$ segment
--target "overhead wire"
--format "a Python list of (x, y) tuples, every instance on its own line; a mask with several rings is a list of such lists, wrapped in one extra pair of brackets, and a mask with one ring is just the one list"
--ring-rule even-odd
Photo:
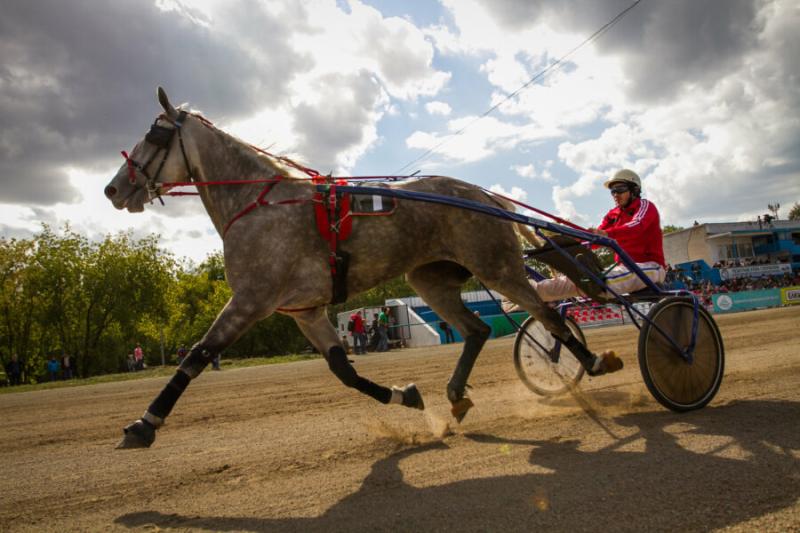
[(560, 66), (563, 62), (580, 49), (591, 42), (595, 41), (615, 25), (643, 0), (635, 0), (633, 3), (619, 13), (612, 19), (576, 46), (549, 65), (540, 71), (524, 84), (458, 130), (454, 133), (446, 137), (440, 142), (393, 173), (399, 175), (407, 168), (435, 153), (440, 148), (460, 135), (467, 129), (493, 112), (551, 71)]

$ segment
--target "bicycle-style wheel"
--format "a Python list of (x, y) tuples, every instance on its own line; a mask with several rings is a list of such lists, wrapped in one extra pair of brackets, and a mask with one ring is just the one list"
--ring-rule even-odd
[(691, 298), (669, 297), (654, 305), (648, 314), (648, 320), (642, 326), (639, 337), (638, 359), (645, 384), (656, 400), (668, 409), (678, 412), (690, 411), (704, 407), (716, 395), (722, 380), (724, 369), (724, 348), (719, 330), (711, 315), (701, 305), (697, 305), (697, 330), (692, 362), (688, 363), (675, 348), (655, 326), (659, 328), (683, 349), (690, 345), (695, 314), (695, 304)]
[[(545, 396), (552, 396), (564, 393), (578, 382), (584, 374), (584, 368), (570, 350), (557, 341), (543, 325), (530, 316), (522, 325), (517, 334), (514, 346), (514, 363), (517, 374), (526, 386), (535, 393)], [(585, 338), (576, 322), (569, 317), (565, 317), (565, 322), (572, 333), (582, 344), (586, 344)]]

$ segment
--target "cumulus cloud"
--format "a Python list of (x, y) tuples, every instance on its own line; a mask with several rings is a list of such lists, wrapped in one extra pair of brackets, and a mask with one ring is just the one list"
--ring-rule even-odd
[[(432, 66), (434, 49), (421, 30), (403, 18), (383, 16), (380, 12), (355, 0), (345, 4), (331, 0), (298, 3), (287, 0), (213, 0), (188, 4), (177, 0), (98, 2), (83, 0), (67, 3), (48, 0), (9, 3), (0, 18), (0, 124), (0, 202), (46, 206), (38, 220), (86, 219), (86, 229), (108, 226), (73, 212), (69, 206), (85, 206), (89, 196), (101, 197), (102, 183), (94, 184), (95, 172), (111, 176), (121, 162), (119, 149), (128, 149), (142, 137), (150, 120), (161, 110), (155, 99), (155, 86), (164, 85), (174, 103), (187, 102), (223, 128), (253, 144), (275, 146), (274, 152), (288, 153), (324, 170), (346, 171), (378, 141), (377, 123), (395, 101), (435, 96), (447, 83), (451, 75)], [(178, 199), (137, 221), (171, 239), (175, 229), (166, 220), (200, 215), (200, 203)], [(32, 230), (36, 220), (6, 208), (2, 222), (4, 236)], [(181, 237), (191, 242), (199, 233), (186, 234)], [(199, 234), (206, 234), (211, 225), (206, 223)], [(90, 177), (76, 181), (76, 172)]]
[(518, 175), (522, 177), (539, 180), (547, 182), (554, 182), (556, 181), (551, 172), (551, 168), (553, 164), (552, 159), (543, 163), (541, 170), (537, 170), (534, 164), (530, 163), (525, 165), (513, 165), (509, 168)]
[(547, 130), (504, 122), (493, 117), (486, 117), (480, 120), (480, 127), (472, 127), (479, 117), (464, 117), (448, 121), (449, 134), (439, 134), (417, 131), (410, 135), (406, 140), (407, 147), (427, 150), (435, 148), (436, 154), (450, 161), (465, 163), (477, 161), (526, 143), (536, 143), (562, 134), (559, 130)]
[(425, 104), (425, 108), (428, 113), (432, 115), (441, 115), (446, 116), (451, 113), (452, 109), (446, 102), (437, 101), (433, 101)]
[(523, 202), (527, 200), (527, 192), (523, 189), (516, 186), (512, 186), (510, 190), (506, 190), (501, 184), (495, 184), (491, 186), (490, 185), (489, 190), (500, 195), (508, 197), (518, 201)]
[(126, 1), (99, 4), (90, 0), (78, 0), (68, 3), (53, 1), (15, 2), (5, 5), (0, 20), (0, 53), (4, 59), (0, 72), (0, 121), (5, 125), (0, 133), (0, 200), (47, 204), (75, 201), (75, 192), (66, 185), (64, 165), (92, 167), (130, 145), (147, 126), (141, 115), (156, 114), (155, 86), (164, 84), (177, 100), (187, 98), (214, 115), (235, 116), (285, 97), (286, 82), (304, 62), (287, 44), (286, 33), (277, 13), (268, 13), (254, 5), (247, 5), (250, 15), (262, 23), (261, 46), (271, 50), (269, 55), (255, 56), (222, 33), (216, 33), (172, 11), (165, 12), (146, 2)]
[[(724, 218), (778, 198), (800, 197), (800, 124), (796, 120), (800, 91), (797, 83), (800, 10), (789, 0), (712, 0), (704, 2), (678, 0), (667, 2), (643, 2), (610, 31), (569, 58), (566, 64), (501, 106), (494, 114), (503, 124), (525, 122), (529, 128), (545, 127), (563, 134), (557, 157), (578, 177), (571, 183), (553, 187), (553, 202), (562, 215), (580, 217), (577, 201), (595, 192), (608, 174), (622, 167), (634, 168), (644, 179), (645, 191), (671, 220), (690, 220), (702, 213)], [(485, 57), (482, 70), (495, 89), (491, 104), (496, 104), (631, 3), (625, 0), (527, 2), (523, 0), (444, 0), (453, 14), (454, 25), (431, 28), (429, 34), (443, 54)], [(535, 168), (523, 166), (516, 169), (520, 175), (534, 175)], [(488, 157), (496, 153), (486, 149), (471, 156)]]

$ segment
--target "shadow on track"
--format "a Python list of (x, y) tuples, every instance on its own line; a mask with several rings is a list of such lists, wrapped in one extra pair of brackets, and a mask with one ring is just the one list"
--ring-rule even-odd
[(227, 531), (458, 530), (527, 530), (704, 531), (729, 526), (795, 505), (800, 494), (800, 467), (796, 455), (800, 447), (800, 402), (742, 401), (681, 415), (663, 411), (629, 414), (613, 419), (617, 426), (632, 428), (634, 433), (597, 450), (581, 450), (581, 440), (526, 440), (471, 433), (464, 436), (496, 453), (498, 445), (507, 449), (529, 448), (529, 461), (537, 473), (470, 479), (438, 486), (418, 488), (405, 483), (399, 461), (413, 455), (448, 448), (439, 442), (405, 449), (376, 462), (358, 491), (344, 498), (319, 517), (282, 519), (263, 517), (202, 517), (144, 511), (120, 516), (114, 522), (131, 528), (152, 525), (162, 528), (182, 528)]

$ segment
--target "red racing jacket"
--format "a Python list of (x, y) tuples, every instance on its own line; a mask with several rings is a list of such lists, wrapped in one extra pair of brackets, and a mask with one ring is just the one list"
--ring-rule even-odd
[[(663, 238), (658, 210), (654, 204), (646, 199), (635, 198), (625, 208), (615, 207), (606, 214), (598, 228), (607, 232), (635, 262), (640, 263), (654, 261), (665, 267), (665, 262), (663, 250)], [(615, 260), (619, 262), (619, 258), (615, 253)]]

